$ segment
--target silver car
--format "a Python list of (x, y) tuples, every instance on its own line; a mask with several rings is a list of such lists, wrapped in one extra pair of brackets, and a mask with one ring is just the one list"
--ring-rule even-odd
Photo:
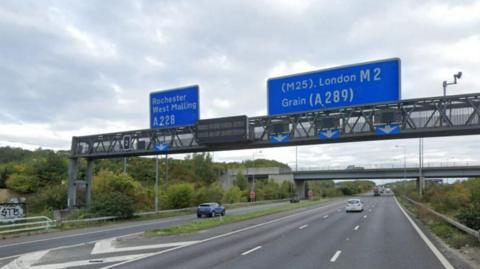
[(364, 210), (363, 206), (363, 202), (359, 199), (349, 199), (346, 206), (346, 212), (361, 212)]

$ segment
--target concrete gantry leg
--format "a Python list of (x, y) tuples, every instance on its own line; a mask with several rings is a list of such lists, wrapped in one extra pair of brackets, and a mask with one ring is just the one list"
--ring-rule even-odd
[(300, 199), (305, 199), (305, 181), (301, 180), (295, 180), (295, 192), (296, 196)]
[(87, 208), (90, 208), (92, 197), (92, 180), (93, 174), (94, 160), (90, 159), (88, 159), (87, 162), (86, 181), (86, 204)]
[(70, 208), (75, 208), (76, 206), (76, 189), (75, 182), (77, 175), (77, 171), (79, 159), (77, 158), (72, 158), (69, 160), (68, 177), (68, 194), (67, 207)]

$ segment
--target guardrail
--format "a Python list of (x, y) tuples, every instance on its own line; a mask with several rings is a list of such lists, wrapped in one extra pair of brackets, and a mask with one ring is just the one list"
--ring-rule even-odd
[(477, 231), (466, 226), (450, 218), (443, 214), (439, 213), (428, 207), (414, 200), (407, 197), (405, 197), (407, 201), (420, 207), (428, 211), (436, 216), (440, 218), (444, 221), (458, 229), (470, 235), (476, 237), (480, 242), (480, 231)]
[[(45, 216), (38, 216), (36, 217), (31, 217), (11, 219), (4, 220), (0, 220), (0, 234), (6, 234), (10, 233), (28, 231), (44, 229), (48, 230), (49, 229), (56, 226), (56, 222)], [(3, 223), (11, 223), (14, 222), (22, 222), (20, 223), (16, 223), (3, 225)], [(22, 226), (24, 228), (18, 228)]]
[[(189, 208), (173, 209), (155, 211), (141, 212), (134, 213), (134, 216), (143, 216), (161, 214), (167, 213), (182, 212), (194, 212), (198, 207), (187, 207)], [(251, 206), (266, 204), (284, 202), (289, 201), (289, 199), (281, 199), (277, 200), (266, 200), (254, 202), (247, 202), (228, 204), (222, 204), (227, 208), (234, 206), (234, 207)], [(59, 224), (67, 224), (74, 223), (89, 222), (102, 221), (119, 219), (117, 216), (106, 216), (104, 217), (88, 218), (84, 219), (68, 220), (58, 220)]]

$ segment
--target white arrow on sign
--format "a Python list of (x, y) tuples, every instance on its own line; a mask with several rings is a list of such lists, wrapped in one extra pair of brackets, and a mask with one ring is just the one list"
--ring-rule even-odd
[(272, 135), (273, 140), (278, 141), (276, 142), (281, 142), (287, 139), (288, 136), (283, 134), (278, 134), (273, 136)]
[(323, 135), (328, 138), (332, 138), (333, 136), (337, 134), (337, 131), (333, 131), (330, 129), (328, 130), (323, 132)]
[(168, 144), (159, 144), (155, 145), (157, 151), (164, 151), (168, 150)]
[(390, 134), (393, 131), (398, 128), (398, 126), (394, 126), (393, 129), (391, 125), (385, 125), (385, 127), (381, 128), (382, 127), (377, 128), (380, 130), (384, 133), (386, 134)]

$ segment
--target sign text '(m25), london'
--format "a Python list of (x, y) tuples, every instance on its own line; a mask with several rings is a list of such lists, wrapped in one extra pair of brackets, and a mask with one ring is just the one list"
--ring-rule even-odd
[(192, 125), (196, 124), (199, 119), (199, 86), (190, 86), (188, 87), (164, 91), (154, 92), (150, 94), (150, 128), (165, 128)]
[(400, 58), (390, 59), (328, 69), (305, 73), (282, 77), (274, 78), (268, 80), (268, 112), (269, 116), (276, 115), (350, 106), (397, 101), (400, 99)]

